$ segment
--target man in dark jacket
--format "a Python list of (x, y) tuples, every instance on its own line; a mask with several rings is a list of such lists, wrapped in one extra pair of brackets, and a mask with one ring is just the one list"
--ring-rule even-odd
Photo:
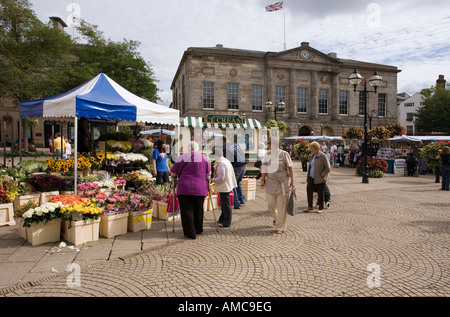
[(240, 209), (241, 204), (245, 204), (245, 197), (243, 193), (242, 184), (241, 182), (245, 173), (247, 161), (246, 162), (245, 154), (237, 142), (237, 134), (234, 137), (234, 142), (227, 143), (227, 140), (224, 136), (223, 141), (223, 153), (226, 154), (225, 156), (232, 164), (234, 171), (237, 184), (237, 187), (233, 189), (234, 195), (234, 209)]

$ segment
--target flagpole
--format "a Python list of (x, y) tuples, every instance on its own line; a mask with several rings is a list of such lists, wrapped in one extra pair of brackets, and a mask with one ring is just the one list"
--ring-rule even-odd
[(285, 21), (286, 17), (285, 12), (285, 7), (283, 8), (284, 14), (284, 49), (286, 52), (286, 25)]

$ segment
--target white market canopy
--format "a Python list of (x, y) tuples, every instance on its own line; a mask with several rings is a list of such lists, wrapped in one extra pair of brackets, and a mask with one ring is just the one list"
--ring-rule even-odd
[(342, 141), (343, 139), (342, 137), (338, 136), (290, 136), (292, 137), (287, 137), (284, 139), (289, 140), (306, 139), (310, 141)]
[[(43, 99), (21, 102), (19, 109), (19, 118), (25, 118), (54, 117), (74, 118), (75, 148), (74, 159), (77, 163), (78, 118), (83, 117), (93, 119), (144, 122), (159, 124), (169, 124), (177, 126), (180, 124), (179, 120), (179, 111), (146, 100), (133, 94), (115, 82), (106, 75), (101, 73), (89, 81), (74, 89), (60, 95)], [(74, 171), (75, 195), (77, 192), (77, 164), (75, 164)]]
[[(221, 122), (209, 122), (202, 117), (187, 117), (182, 120), (179, 127), (207, 128), (213, 128), (224, 129), (228, 128), (259, 129), (263, 129), (264, 125), (259, 122), (258, 120), (250, 118), (240, 118), (236, 116), (221, 116), (219, 115), (216, 117), (226, 119)], [(225, 120), (229, 117), (232, 119), (236, 119), (235, 122)], [(213, 115), (209, 117), (214, 117)]]
[(171, 131), (166, 129), (153, 129), (149, 130), (142, 131), (139, 133), (143, 135), (156, 134), (162, 134), (174, 136), (175, 135), (175, 131)]
[(20, 118), (57, 117), (70, 117), (68, 118), (81, 117), (96, 119), (127, 121), (179, 125), (179, 111), (152, 102), (144, 99), (133, 94), (115, 82), (105, 74), (101, 73), (89, 81), (78, 87), (63, 94), (47, 98), (23, 102), (20, 103)]
[(450, 136), (441, 136), (437, 135), (427, 136), (411, 136), (404, 135), (400, 136), (397, 136), (386, 140), (389, 141), (409, 141), (414, 142), (433, 141), (450, 141)]

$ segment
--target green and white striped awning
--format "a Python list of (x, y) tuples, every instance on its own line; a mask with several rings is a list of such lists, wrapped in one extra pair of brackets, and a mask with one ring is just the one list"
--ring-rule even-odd
[(195, 127), (208, 128), (215, 128), (224, 129), (229, 128), (260, 129), (265, 128), (258, 120), (254, 119), (245, 119), (245, 123), (209, 123), (203, 122), (203, 117), (186, 117), (180, 122), (180, 127), (192, 127), (197, 128)]

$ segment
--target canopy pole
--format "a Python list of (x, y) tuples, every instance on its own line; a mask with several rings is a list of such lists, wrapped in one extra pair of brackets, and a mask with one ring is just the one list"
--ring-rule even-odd
[(74, 147), (74, 192), (76, 196), (77, 194), (77, 169), (78, 149), (78, 120), (77, 116), (75, 116), (74, 121), (74, 140), (75, 138)]
[(19, 116), (19, 166), (22, 161), (22, 154), (23, 156), (22, 149), (23, 151), (22, 147), (23, 131), (22, 123), (22, 120)]

